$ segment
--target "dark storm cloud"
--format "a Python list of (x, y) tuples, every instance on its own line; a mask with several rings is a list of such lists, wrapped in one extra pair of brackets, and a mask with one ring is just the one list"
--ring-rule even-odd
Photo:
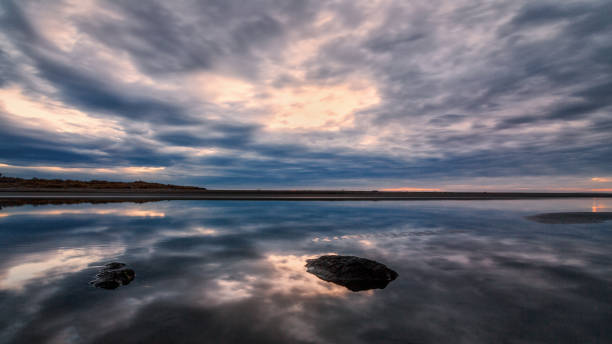
[(608, 19), (609, 12), (612, 8), (612, 5), (606, 2), (590, 1), (570, 3), (545, 2), (531, 3), (523, 6), (519, 12), (513, 19), (511, 24), (520, 29), (521, 27), (556, 23), (566, 21), (569, 25), (566, 30), (566, 33), (578, 36), (591, 34), (602, 33), (602, 30), (609, 29), (612, 25)]
[(180, 106), (141, 96), (128, 95), (117, 90), (113, 89), (113, 85), (109, 84), (109, 80), (105, 80), (81, 68), (71, 60), (54, 58), (48, 50), (53, 49), (47, 41), (35, 30), (18, 5), (7, 0), (4, 15), (8, 20), (4, 21), (4, 26), (12, 39), (33, 62), (34, 66), (38, 71), (38, 76), (57, 87), (60, 92), (60, 99), (83, 110), (102, 111), (111, 116), (119, 116), (135, 120), (144, 120), (154, 122), (170, 122), (178, 124), (193, 122)]
[(0, 14), (2, 21), (2, 28), (8, 32), (9, 32), (11, 37), (17, 40), (21, 40), (25, 43), (33, 43), (31, 44), (39, 43), (40, 38), (38, 34), (31, 25), (23, 12), (17, 3), (11, 0), (2, 2), (3, 10)]
[(455, 114), (445, 114), (447, 115), (438, 116), (431, 119), (428, 123), (433, 125), (436, 126), (440, 126), (442, 127), (451, 125), (460, 122), (465, 119), (466, 119), (467, 116)]
[(56, 142), (42, 139), (38, 139), (27, 136), (22, 136), (0, 130), (3, 142), (0, 146), (0, 156), (3, 161), (9, 161), (17, 164), (46, 163), (80, 163), (95, 162), (95, 159), (88, 154), (74, 152), (71, 148), (72, 144), (70, 145), (58, 146)]
[[(151, 1), (145, 7), (140, 3), (117, 1), (104, 2), (113, 10), (121, 14), (123, 18), (104, 18), (94, 21), (82, 21), (79, 27), (86, 33), (98, 39), (105, 44), (128, 53), (144, 71), (151, 73), (162, 73), (185, 72), (198, 69), (212, 69), (216, 64), (228, 59), (241, 62), (232, 65), (237, 71), (249, 75), (256, 73), (257, 53), (267, 49), (279, 48), (287, 29), (283, 26), (298, 25), (312, 15), (308, 10), (308, 2), (300, 1), (256, 1), (243, 3), (213, 0), (203, 2), (189, 1), (171, 6), (165, 1)], [(279, 20), (287, 21), (282, 24)]]
[(41, 129), (27, 129), (18, 127), (0, 114), (0, 121), (4, 122), (0, 129), (0, 135), (3, 140), (0, 146), (0, 160), (24, 166), (44, 164), (50, 166), (66, 164), (70, 163), (69, 167), (94, 167), (139, 165), (150, 166), (167, 166), (185, 160), (182, 156), (160, 152), (158, 147), (152, 147), (149, 142), (145, 142), (137, 138), (123, 140), (122, 142), (100, 138), (95, 139), (85, 135), (79, 136), (72, 134), (66, 134), (56, 133), (52, 135)]
[[(49, 135), (45, 130), (29, 129), (21, 128), (10, 121), (0, 112), (0, 136), (3, 140), (0, 144), (0, 157), (1, 161), (9, 161), (18, 164), (47, 163), (92, 163), (97, 161), (90, 153), (80, 153), (75, 150), (74, 137), (70, 137), (59, 135)], [(88, 142), (86, 141), (79, 144), (79, 148), (84, 149), (92, 149), (96, 148), (100, 142)]]
[(0, 87), (2, 87), (16, 79), (16, 75), (13, 72), (13, 63), (8, 55), (5, 51), (0, 50)]
[[(612, 156), (605, 145), (596, 144), (588, 147), (565, 149), (526, 148), (502, 151), (483, 150), (465, 154), (458, 154), (448, 158), (414, 159), (409, 162), (403, 162), (393, 159), (362, 155), (336, 155), (318, 158), (300, 157), (296, 154), (292, 155), (293, 163), (283, 162), (283, 155), (275, 156), (279, 159), (254, 160), (242, 158), (210, 158), (202, 160), (204, 166), (215, 166), (224, 173), (220, 176), (201, 177), (191, 179), (205, 185), (259, 185), (271, 186), (276, 185), (310, 185), (327, 181), (332, 185), (336, 180), (372, 180), (391, 179), (395, 180), (414, 179), (440, 180), (447, 177), (452, 172), (452, 177), (489, 177), (544, 176), (556, 175), (561, 171), (570, 174), (604, 174), (609, 172), (609, 160)], [(456, 138), (448, 142), (457, 145), (462, 144), (466, 139)], [(334, 164), (327, 162), (333, 158)]]
[(412, 33), (404, 36), (400, 35), (391, 36), (389, 35), (383, 35), (379, 37), (374, 37), (370, 41), (366, 43), (366, 47), (371, 50), (375, 52), (379, 52), (383, 53), (398, 49), (402, 47), (408, 48), (410, 43), (426, 38), (426, 35), (423, 33)]
[(595, 85), (571, 94), (569, 97), (576, 100), (563, 101), (546, 112), (541, 114), (533, 114), (529, 116), (520, 116), (509, 118), (499, 122), (497, 126), (498, 129), (506, 129), (518, 125), (549, 121), (582, 119), (591, 117), (596, 111), (601, 110), (609, 114), (611, 105), (609, 94), (612, 94), (612, 83), (607, 82)]
[(127, 96), (112, 90), (110, 85), (106, 85), (93, 78), (89, 77), (84, 73), (68, 66), (40, 57), (37, 62), (37, 66), (44, 78), (58, 87), (62, 93), (62, 99), (69, 103), (79, 107), (96, 111), (103, 111), (111, 115), (124, 117), (133, 120), (144, 120), (154, 122), (163, 122), (175, 124), (187, 124), (194, 121), (186, 116), (183, 109), (179, 106), (144, 98)]
[[(606, 79), (600, 74), (610, 75), (609, 60), (598, 57), (611, 46), (602, 39), (609, 32), (609, 22), (600, 14), (609, 12), (609, 4), (577, 4), (570, 8), (555, 4), (526, 6), (520, 10), (510, 24), (502, 26), (494, 46), (476, 53), (463, 47), (457, 47), (458, 56), (450, 58), (457, 67), (468, 56), (473, 56), (481, 65), (471, 71), (461, 80), (446, 79), (434, 86), (416, 63), (397, 70), (397, 65), (391, 64), (385, 67), (385, 75), (393, 82), (405, 85), (404, 90), (426, 97), (453, 92), (443, 103), (426, 102), (415, 112), (383, 113), (383, 118), (388, 119), (392, 115), (404, 118), (408, 116), (430, 116), (432, 111), (447, 108), (463, 108), (474, 116), (487, 116), (485, 111), (502, 107), (500, 97), (516, 95), (526, 99), (530, 96), (548, 94), (553, 90), (570, 86), (586, 88), (598, 88), (594, 84)], [(586, 105), (561, 105), (558, 110), (554, 110), (546, 116), (553, 119), (567, 115), (586, 116), (592, 111), (611, 104), (604, 102), (592, 103), (592, 99), (585, 99)], [(396, 52), (396, 45), (392, 45), (379, 53), (390, 55), (392, 59), (403, 57), (408, 54), (416, 60), (429, 49), (437, 47), (434, 40), (442, 38), (431, 34), (427, 46)], [(549, 38), (534, 41), (524, 40), (533, 34), (534, 27), (543, 23), (561, 25), (560, 31), (551, 33)], [(530, 81), (541, 77), (545, 82), (540, 81), (537, 88), (530, 87)], [(435, 24), (431, 23), (426, 32), (436, 32)], [(590, 93), (577, 91), (576, 96), (580, 97)], [(591, 23), (590, 30), (582, 28), (586, 23)], [(497, 22), (482, 22), (485, 27)], [(406, 102), (412, 102), (414, 98), (408, 97)], [(442, 75), (447, 71), (439, 70)], [(446, 86), (454, 88), (449, 91)], [(539, 117), (535, 115), (526, 117)]]
[(258, 128), (254, 126), (211, 123), (207, 128), (214, 130), (214, 136), (200, 134), (196, 131), (183, 129), (179, 130), (168, 130), (160, 132), (156, 135), (157, 139), (163, 142), (169, 143), (173, 145), (192, 147), (190, 146), (203, 147), (217, 147), (233, 149), (240, 149), (244, 148), (253, 141), (253, 134)]

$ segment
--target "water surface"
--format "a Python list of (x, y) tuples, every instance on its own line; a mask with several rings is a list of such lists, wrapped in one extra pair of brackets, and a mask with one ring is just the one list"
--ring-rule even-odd
[[(612, 343), (612, 222), (581, 224), (553, 224), (530, 221), (524, 216), (554, 212), (612, 211), (612, 200), (566, 199), (562, 200), (344, 202), (171, 201), (137, 204), (129, 203), (56, 205), (9, 207), (0, 211), (0, 343), (121, 343), (126, 342), (227, 343)], [(358, 256), (380, 261), (400, 274), (384, 289), (354, 292), (306, 273), (305, 260), (329, 253)], [(137, 273), (132, 283), (112, 290), (98, 289), (89, 284), (103, 264), (115, 261), (126, 263)]]

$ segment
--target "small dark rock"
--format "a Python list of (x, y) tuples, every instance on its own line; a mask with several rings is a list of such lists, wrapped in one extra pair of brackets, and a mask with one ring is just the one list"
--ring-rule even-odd
[(352, 291), (359, 291), (373, 289), (383, 289), (392, 281), (398, 277), (397, 272), (393, 271), (382, 264), (368, 259), (352, 256), (326, 255), (315, 259), (308, 259), (306, 264), (307, 272), (311, 273), (323, 280), (337, 284), (345, 287)]
[(99, 272), (94, 280), (89, 283), (96, 287), (106, 289), (115, 289), (120, 286), (124, 286), (129, 284), (134, 278), (135, 274), (134, 270), (125, 267), (125, 264), (116, 262), (112, 262), (105, 265)]
[(544, 213), (526, 217), (527, 219), (541, 223), (556, 224), (572, 224), (595, 223), (601, 223), (605, 221), (612, 221), (612, 212), (561, 212), (559, 213)]

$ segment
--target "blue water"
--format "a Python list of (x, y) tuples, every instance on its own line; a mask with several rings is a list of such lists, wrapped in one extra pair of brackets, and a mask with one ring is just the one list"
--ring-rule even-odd
[[(0, 210), (0, 343), (444, 343), (612, 343), (612, 222), (562, 225), (532, 222), (523, 217), (539, 213), (563, 211), (612, 211), (611, 200), (569, 199), (561, 200), (381, 202), (298, 202), (176, 201), (7, 207)], [(354, 292), (306, 273), (305, 260), (329, 253), (358, 256), (382, 262), (400, 275), (384, 289)], [(113, 290), (98, 289), (89, 284), (103, 264), (115, 261), (125, 263), (137, 273), (133, 282)]]

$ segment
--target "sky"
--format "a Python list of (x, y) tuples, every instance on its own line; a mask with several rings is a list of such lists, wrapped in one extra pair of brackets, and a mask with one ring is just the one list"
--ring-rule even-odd
[(588, 1), (363, 0), (331, 1), (281, 0), (132, 1), (82, 0), (0, 0), (0, 172), (9, 176), (152, 181), (203, 186), (208, 188), (373, 189), (476, 191), (612, 191), (612, 2), (606, 0)]

